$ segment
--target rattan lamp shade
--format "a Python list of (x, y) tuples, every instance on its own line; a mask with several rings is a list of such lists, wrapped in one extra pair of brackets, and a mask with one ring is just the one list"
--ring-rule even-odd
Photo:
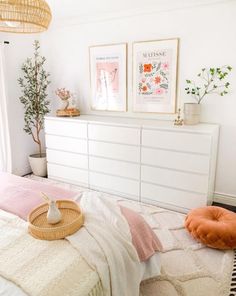
[(48, 4), (43, 0), (0, 0), (0, 31), (6, 32), (19, 33), (36, 33), (41, 32), (47, 30), (50, 23), (52, 17), (50, 8)]

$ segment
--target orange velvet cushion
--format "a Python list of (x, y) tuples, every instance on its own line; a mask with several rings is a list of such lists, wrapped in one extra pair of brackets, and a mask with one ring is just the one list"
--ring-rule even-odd
[(210, 247), (220, 249), (232, 249), (236, 248), (236, 214), (230, 211), (220, 207), (212, 206), (207, 206), (209, 207), (200, 208), (192, 210), (187, 216), (185, 222), (185, 226), (192, 236), (197, 240)]

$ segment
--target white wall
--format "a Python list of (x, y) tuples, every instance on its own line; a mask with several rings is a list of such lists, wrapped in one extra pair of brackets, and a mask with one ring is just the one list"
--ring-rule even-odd
[(27, 59), (25, 58), (32, 56), (33, 52), (33, 45), (34, 40), (39, 38), (39, 36), (35, 35), (5, 34), (1, 33), (0, 38), (1, 43), (5, 40), (10, 42), (10, 44), (5, 46), (5, 61), (6, 69), (5, 69), (7, 89), (8, 106), (9, 120), (10, 136), (12, 151), (12, 171), (14, 174), (23, 175), (31, 172), (28, 161), (28, 155), (37, 152), (37, 147), (30, 136), (23, 131), (24, 123), (24, 112), (23, 105), (20, 103), (19, 98), (21, 94), (21, 91), (18, 84), (17, 79), (22, 76), (21, 67), (22, 63)]
[[(152, 9), (150, 6), (149, 14), (145, 9), (145, 14), (140, 13), (133, 16), (129, 15), (123, 16), (122, 13), (112, 20), (106, 16), (106, 20), (102, 20), (102, 16), (96, 21), (87, 21), (74, 18), (69, 24), (65, 24), (58, 28), (50, 29), (42, 38), (43, 50), (49, 61), (53, 80), (51, 87), (50, 95), (55, 98), (54, 104), (55, 108), (60, 104), (54, 93), (56, 87), (65, 87), (77, 93), (80, 100), (79, 106), (83, 113), (91, 113), (89, 106), (90, 91), (89, 80), (89, 63), (88, 46), (95, 45), (124, 42), (128, 42), (128, 101), (129, 111), (125, 113), (118, 113), (117, 116), (141, 117), (163, 119), (173, 119), (173, 116), (163, 116), (132, 113), (132, 89), (131, 85), (132, 53), (132, 41), (153, 40), (180, 37), (178, 95), (179, 105), (191, 100), (184, 94), (185, 78), (193, 79), (202, 67), (217, 66), (228, 64), (235, 68), (230, 80), (232, 84), (231, 93), (223, 98), (215, 96), (208, 97), (202, 105), (202, 121), (206, 122), (219, 123), (221, 127), (218, 164), (216, 182), (216, 192), (236, 196), (236, 184), (235, 180), (236, 172), (236, 82), (236, 22), (235, 18), (236, 12), (236, 1), (219, 1), (222, 3), (173, 10), (169, 10), (152, 13)], [(115, 114), (99, 112), (99, 114)]]
[[(236, 41), (235, 37), (236, 31), (235, 21), (236, 7), (236, 1), (229, 1), (225, 0), (215, 4), (189, 7), (182, 9), (177, 8), (173, 9), (162, 8), (158, 13), (158, 6), (149, 9), (145, 8), (144, 12), (130, 9), (127, 13), (118, 12), (114, 16), (106, 14), (93, 17), (74, 18), (68, 22), (63, 23), (60, 27), (54, 26), (49, 31), (38, 36), (28, 35), (1, 34), (0, 41), (9, 40), (11, 45), (6, 46), (7, 81), (8, 85), (9, 109), (13, 162), (13, 172), (20, 175), (29, 172), (27, 155), (36, 152), (37, 148), (30, 137), (23, 132), (24, 123), (23, 118), (24, 114), (22, 106), (19, 100), (20, 90), (16, 81), (21, 74), (20, 67), (23, 61), (32, 54), (32, 44), (35, 39), (41, 38), (43, 53), (47, 58), (48, 68), (52, 75), (52, 82), (48, 96), (53, 99), (54, 110), (59, 106), (59, 102), (54, 93), (57, 87), (66, 87), (77, 93), (80, 99), (79, 106), (83, 113), (92, 113), (89, 109), (89, 64), (88, 47), (92, 45), (123, 42), (128, 42), (128, 100), (129, 112), (116, 114), (118, 116), (141, 117), (161, 119), (173, 119), (173, 116), (163, 116), (144, 114), (132, 114), (132, 93), (131, 80), (132, 58), (132, 42), (142, 40), (153, 40), (176, 37), (180, 38), (178, 95), (179, 105), (190, 100), (183, 91), (186, 78), (194, 78), (197, 72), (203, 67), (230, 64), (234, 69), (231, 79), (232, 86), (230, 95), (223, 97), (209, 97), (202, 105), (202, 121), (220, 123), (221, 129), (217, 174), (216, 179), (216, 192), (236, 197), (236, 185), (235, 181), (236, 171), (236, 98), (235, 93), (236, 83), (235, 79), (236, 63)], [(99, 114), (115, 114), (99, 112)]]

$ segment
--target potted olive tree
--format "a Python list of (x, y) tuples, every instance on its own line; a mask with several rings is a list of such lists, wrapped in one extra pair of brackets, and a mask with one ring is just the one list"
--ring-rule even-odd
[(41, 132), (44, 127), (44, 116), (50, 112), (49, 107), (49, 102), (47, 99), (47, 89), (50, 82), (49, 79), (50, 74), (44, 69), (44, 65), (46, 61), (46, 58), (41, 56), (39, 52), (40, 50), (40, 43), (36, 40), (33, 45), (34, 47), (34, 54), (33, 58), (28, 58), (21, 68), (23, 72), (23, 78), (18, 79), (19, 84), (22, 90), (22, 95), (19, 99), (24, 106), (25, 113), (24, 118), (25, 123), (24, 130), (27, 134), (31, 135), (33, 140), (38, 146), (38, 153), (29, 156), (29, 160), (32, 170), (35, 175), (42, 176), (46, 176), (47, 172), (46, 159), (46, 154), (42, 152)]
[(232, 68), (231, 66), (222, 66), (224, 67), (212, 68), (208, 68), (210, 69), (203, 68), (199, 74), (197, 75), (199, 79), (198, 84), (192, 80), (186, 80), (187, 85), (185, 89), (186, 93), (192, 96), (196, 102), (194, 103), (184, 103), (184, 124), (196, 124), (200, 122), (201, 104), (202, 100), (207, 96), (211, 94), (216, 94), (222, 96), (227, 95), (230, 84), (229, 82), (225, 82), (225, 80)]

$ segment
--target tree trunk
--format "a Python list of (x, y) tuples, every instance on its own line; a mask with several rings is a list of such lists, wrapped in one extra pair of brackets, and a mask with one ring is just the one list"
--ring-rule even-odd
[(41, 159), (42, 156), (42, 147), (40, 139), (38, 144), (39, 146), (39, 153)]

